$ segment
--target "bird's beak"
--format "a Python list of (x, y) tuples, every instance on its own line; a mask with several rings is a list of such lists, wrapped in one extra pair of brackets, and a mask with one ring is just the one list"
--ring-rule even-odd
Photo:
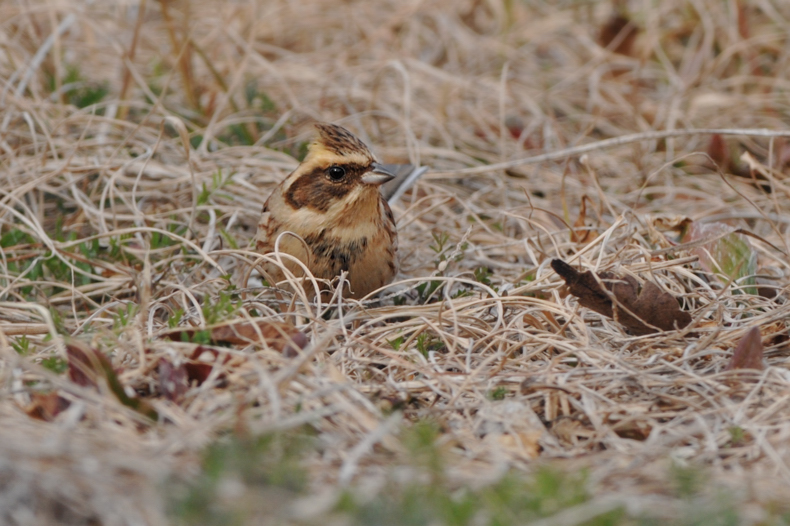
[(366, 184), (376, 185), (380, 185), (393, 179), (396, 175), (379, 163), (374, 162), (371, 166), (371, 170), (363, 175), (361, 178), (362, 182)]

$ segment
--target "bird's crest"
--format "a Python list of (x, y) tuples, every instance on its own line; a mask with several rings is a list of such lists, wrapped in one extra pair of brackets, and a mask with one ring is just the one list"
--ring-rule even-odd
[(335, 162), (341, 160), (366, 165), (376, 160), (366, 145), (352, 133), (340, 126), (328, 123), (316, 123), (318, 135), (310, 145), (305, 161), (323, 159)]

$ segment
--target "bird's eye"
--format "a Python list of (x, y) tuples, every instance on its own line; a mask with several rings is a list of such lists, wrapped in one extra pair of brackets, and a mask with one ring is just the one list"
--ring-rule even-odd
[(346, 175), (346, 171), (342, 166), (333, 165), (328, 169), (327, 173), (330, 179), (334, 181), (340, 181)]

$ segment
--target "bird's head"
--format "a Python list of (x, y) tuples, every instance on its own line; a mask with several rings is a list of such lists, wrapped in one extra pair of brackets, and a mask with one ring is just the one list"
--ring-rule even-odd
[(283, 187), (284, 197), (288, 203), (296, 208), (308, 207), (320, 211), (325, 212), (338, 202), (354, 202), (360, 199), (378, 199), (380, 185), (392, 179), (395, 176), (379, 164), (366, 145), (350, 132), (341, 126), (319, 122), (316, 126), (318, 133), (316, 139), (310, 144), (308, 153), (304, 160), (285, 182)]

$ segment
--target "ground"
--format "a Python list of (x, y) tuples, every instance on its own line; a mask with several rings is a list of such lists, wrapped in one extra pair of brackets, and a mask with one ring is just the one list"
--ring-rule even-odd
[[(788, 373), (788, 222), (790, 4), (778, 1), (557, 2), (497, 0), (219, 2), (210, 0), (95, 2), (35, 1), (0, 3), (0, 170), (4, 181), (0, 206), (0, 522), (4, 524), (785, 524), (790, 522), (790, 377)], [(252, 241), (264, 199), (302, 158), (316, 120), (339, 123), (359, 135), (383, 162), (425, 165), (431, 170), (393, 206), (399, 234), (400, 274), (376, 299), (318, 304), (270, 287), (256, 276)]]

